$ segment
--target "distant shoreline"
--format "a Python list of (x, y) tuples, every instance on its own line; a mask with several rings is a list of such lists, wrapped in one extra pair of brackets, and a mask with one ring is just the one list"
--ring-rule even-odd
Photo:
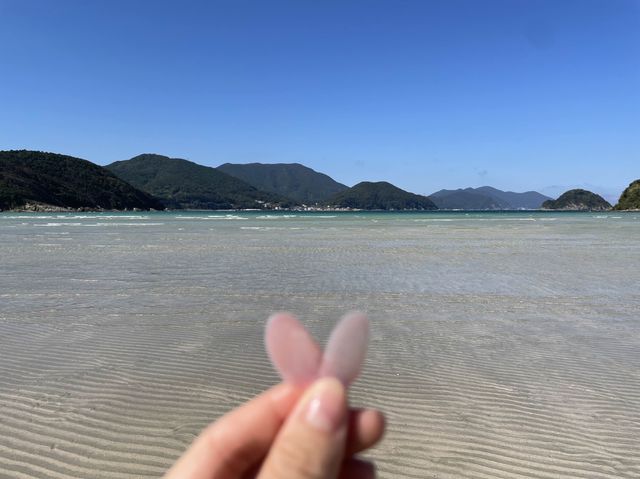
[(263, 209), (168, 209), (160, 210), (152, 209), (148, 210), (135, 208), (131, 209), (109, 209), (82, 207), (75, 208), (50, 205), (39, 205), (29, 204), (24, 207), (5, 210), (0, 209), (0, 213), (123, 213), (132, 212), (136, 213), (149, 212), (165, 212), (169, 213), (192, 212), (254, 212), (277, 213), (321, 213), (325, 212), (334, 213), (362, 212), (379, 213), (521, 213), (530, 212), (534, 213), (575, 212), (596, 213), (619, 212), (640, 212), (640, 209), (616, 210), (612, 209), (606, 210), (552, 209), (447, 209), (428, 210), (412, 209), (395, 210), (340, 208), (327, 208), (323, 207)]

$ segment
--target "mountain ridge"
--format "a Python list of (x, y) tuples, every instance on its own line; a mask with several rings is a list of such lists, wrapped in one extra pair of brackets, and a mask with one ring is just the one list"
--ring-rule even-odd
[(299, 163), (277, 163), (273, 164), (255, 163), (240, 164), (226, 163), (217, 167), (217, 169), (242, 180), (258, 189), (287, 197), (302, 203), (312, 204), (324, 201), (336, 194), (347, 189), (347, 186), (337, 182), (327, 175)]
[(171, 158), (163, 155), (144, 153), (127, 160), (117, 161), (104, 167), (134, 186), (161, 199), (168, 207), (179, 209), (263, 209), (278, 205), (292, 205), (292, 200), (270, 193), (261, 191), (241, 180), (216, 169), (179, 158)]
[(476, 188), (468, 188), (452, 190), (443, 189), (429, 195), (429, 196), (440, 209), (496, 210), (539, 209), (544, 201), (552, 199), (535, 191), (529, 191), (521, 193), (500, 190), (490, 186), (484, 186)]
[(343, 208), (367, 210), (434, 210), (438, 208), (428, 197), (411, 193), (401, 189), (390, 183), (384, 181), (374, 182), (363, 181), (344, 191), (336, 194), (324, 203), (328, 206)]
[(156, 199), (132, 186), (104, 168), (87, 160), (56, 153), (28, 150), (0, 150), (0, 209), (18, 209), (28, 207), (35, 210), (42, 209), (103, 209), (108, 210), (139, 209), (164, 209), (164, 205)]
[[(298, 163), (264, 164), (260, 163), (238, 164), (226, 163), (217, 168), (197, 164), (188, 160), (147, 153), (101, 167), (89, 161), (62, 154), (29, 150), (7, 150), (0, 153), (0, 209), (24, 208), (97, 209), (161, 209), (168, 208), (209, 209), (276, 209), (299, 208), (300, 203), (315, 203), (309, 209), (340, 208), (392, 210), (466, 209), (474, 210), (535, 209), (544, 207), (536, 204), (543, 198), (548, 198), (544, 204), (545, 209), (610, 209), (611, 205), (601, 197), (587, 190), (573, 189), (553, 200), (535, 191), (517, 193), (486, 186), (453, 190), (440, 190), (429, 196), (415, 195), (387, 182), (361, 182), (351, 188), (337, 182), (330, 177)], [(248, 169), (259, 176), (265, 172), (274, 189), (287, 188), (304, 201), (289, 198), (271, 191), (264, 191), (222, 170), (235, 168)], [(640, 209), (640, 180), (635, 180), (620, 197), (616, 209)], [(339, 189), (330, 198), (320, 201), (332, 188)], [(322, 183), (310, 193), (316, 178)]]

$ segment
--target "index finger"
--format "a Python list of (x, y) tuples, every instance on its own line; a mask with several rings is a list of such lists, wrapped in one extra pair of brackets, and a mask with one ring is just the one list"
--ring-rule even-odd
[(288, 383), (281, 383), (263, 393), (244, 405), (227, 414), (206, 428), (189, 449), (167, 473), (165, 479), (187, 478), (192, 479), (213, 479), (239, 477), (249, 469), (263, 459), (287, 416), (305, 389)]

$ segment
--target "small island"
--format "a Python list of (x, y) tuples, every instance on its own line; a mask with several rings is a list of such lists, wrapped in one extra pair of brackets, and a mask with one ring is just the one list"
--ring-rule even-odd
[(563, 193), (560, 197), (555, 200), (547, 200), (542, 205), (542, 209), (574, 211), (604, 211), (612, 209), (612, 205), (599, 195), (583, 189), (574, 189)]

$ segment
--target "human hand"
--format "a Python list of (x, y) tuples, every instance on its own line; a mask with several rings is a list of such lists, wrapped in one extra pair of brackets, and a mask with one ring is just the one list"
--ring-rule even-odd
[(353, 455), (372, 446), (381, 438), (384, 430), (384, 419), (380, 411), (348, 409), (346, 392), (342, 382), (326, 376), (306, 388), (288, 383), (280, 383), (207, 427), (178, 461), (165, 475), (165, 479), (351, 479), (370, 479), (376, 475), (372, 464)]

